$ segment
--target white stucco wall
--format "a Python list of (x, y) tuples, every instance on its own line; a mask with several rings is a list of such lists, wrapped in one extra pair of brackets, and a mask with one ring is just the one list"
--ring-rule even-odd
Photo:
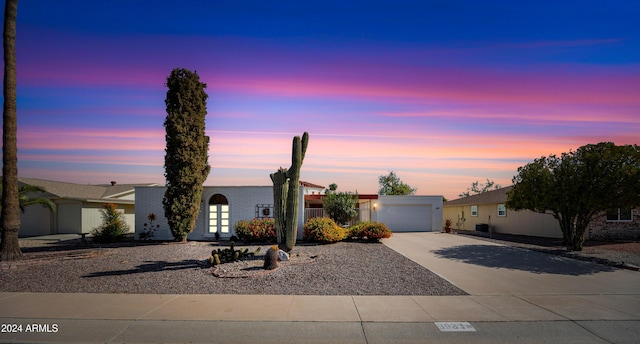
[[(188, 235), (188, 240), (212, 240), (205, 236), (208, 223), (208, 204), (211, 197), (216, 194), (222, 194), (227, 198), (229, 206), (229, 219), (232, 235), (235, 223), (241, 220), (249, 220), (256, 217), (256, 204), (273, 204), (273, 191), (272, 186), (204, 186), (200, 210), (194, 230)], [(137, 238), (144, 229), (144, 223), (148, 222), (147, 217), (149, 213), (153, 213), (157, 216), (156, 224), (161, 225), (154, 236), (154, 240), (173, 240), (163, 209), (162, 201), (166, 188), (162, 186), (143, 186), (136, 188), (135, 225)], [(304, 214), (304, 194), (301, 186), (299, 203), (300, 207), (298, 215), (298, 238), (302, 238)]]
[(376, 202), (376, 207), (373, 215), (374, 220), (386, 224), (393, 232), (412, 231), (440, 231), (442, 222), (442, 196), (385, 196), (381, 195)]

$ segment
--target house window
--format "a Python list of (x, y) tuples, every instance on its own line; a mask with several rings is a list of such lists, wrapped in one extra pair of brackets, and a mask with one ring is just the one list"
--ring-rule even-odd
[(498, 216), (501, 217), (505, 217), (506, 215), (506, 208), (505, 204), (499, 204), (498, 207)]
[(621, 222), (632, 221), (632, 209), (630, 208), (616, 208), (618, 209), (614, 209), (607, 212), (606, 217), (607, 222)]
[(216, 232), (221, 236), (225, 237), (229, 235), (230, 231), (229, 218), (229, 207), (227, 198), (223, 195), (219, 194), (215, 194), (210, 198), (209, 203), (209, 224), (207, 234), (211, 235), (215, 235)]
[(478, 215), (478, 206), (476, 205), (472, 205), (471, 208), (471, 216), (473, 217), (477, 217)]

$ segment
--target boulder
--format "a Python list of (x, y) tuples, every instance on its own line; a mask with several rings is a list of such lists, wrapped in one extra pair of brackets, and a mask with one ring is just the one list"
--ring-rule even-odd
[(289, 259), (289, 254), (286, 252), (282, 250), (279, 250), (278, 253), (278, 260), (283, 261), (288, 261)]

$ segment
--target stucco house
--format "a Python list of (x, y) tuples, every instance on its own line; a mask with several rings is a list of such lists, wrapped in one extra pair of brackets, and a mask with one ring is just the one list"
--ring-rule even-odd
[(159, 185), (154, 183), (144, 184), (119, 184), (112, 182), (108, 184), (94, 185), (79, 184), (31, 178), (19, 178), (19, 183), (39, 186), (45, 189), (46, 193), (32, 196), (48, 198), (56, 205), (56, 211), (52, 212), (47, 208), (36, 205), (29, 206), (21, 216), (21, 226), (19, 234), (22, 237), (58, 234), (86, 234), (102, 223), (100, 211), (105, 204), (115, 204), (124, 215), (125, 219), (133, 231), (135, 223), (135, 187), (139, 185)]
[[(187, 240), (214, 240), (217, 232), (219, 239), (227, 239), (234, 235), (233, 227), (238, 221), (256, 218), (273, 218), (273, 186), (204, 186), (203, 190), (200, 210), (194, 230), (188, 235)], [(384, 223), (393, 231), (425, 231), (438, 230), (442, 221), (442, 196), (378, 196), (374, 197), (365, 197), (359, 200), (361, 220), (377, 220)], [(162, 186), (137, 186), (135, 190), (136, 197), (135, 216), (136, 239), (146, 229), (148, 215), (153, 213), (156, 217), (154, 224), (161, 227), (154, 232), (153, 240), (171, 240), (172, 236), (162, 206), (162, 201), (166, 188)], [(313, 212), (321, 209), (322, 199), (325, 187), (302, 181), (299, 186), (298, 238), (303, 238), (303, 226), (307, 218), (323, 215)]]
[[(507, 194), (512, 188), (512, 186), (450, 201), (444, 203), (443, 218), (452, 220), (454, 230), (490, 230), (499, 233), (555, 238), (562, 238), (562, 233), (558, 222), (551, 214), (544, 214), (526, 210), (518, 211), (509, 210), (505, 206)], [(585, 234), (585, 239), (640, 239), (640, 208), (634, 209), (614, 209), (592, 221)]]

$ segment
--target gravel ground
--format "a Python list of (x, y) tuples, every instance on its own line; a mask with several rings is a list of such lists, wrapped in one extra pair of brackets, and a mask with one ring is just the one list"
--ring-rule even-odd
[[(278, 270), (267, 272), (262, 269), (263, 255), (270, 245), (261, 246), (261, 253), (255, 259), (224, 265), (217, 271), (208, 265), (207, 260), (212, 249), (225, 246), (202, 242), (150, 244), (129, 244), (85, 247), (79, 240), (64, 241), (20, 240), (26, 258), (18, 262), (0, 262), (0, 291), (29, 292), (145, 293), (168, 294), (281, 294), (304, 295), (466, 295), (463, 291), (426, 269), (379, 243), (343, 242), (330, 245), (297, 245), (289, 262), (281, 262)], [(483, 233), (463, 232), (459, 234), (472, 235), (480, 239), (613, 266), (630, 265), (640, 266), (640, 242), (586, 242), (582, 252), (568, 252), (554, 239), (501, 235), (489, 238)], [(220, 275), (234, 278), (215, 278), (214, 271)], [(254, 250), (259, 246), (240, 246)]]
[[(252, 261), (222, 266), (222, 275), (252, 275), (246, 278), (220, 278), (213, 275), (214, 269), (208, 265), (207, 261), (212, 249), (218, 247), (210, 243), (191, 242), (184, 244), (174, 243), (129, 245), (81, 248), (49, 251), (38, 247), (23, 247), (26, 258), (18, 263), (0, 262), (0, 291), (10, 292), (57, 292), (179, 294), (244, 294), (309, 295), (463, 295), (467, 294), (445, 280), (380, 243), (344, 242), (328, 245), (296, 245), (290, 262), (282, 262), (279, 269), (267, 273), (261, 268), (264, 256)], [(270, 246), (266, 245), (260, 249), (263, 255)], [(253, 251), (257, 246), (239, 246)]]

